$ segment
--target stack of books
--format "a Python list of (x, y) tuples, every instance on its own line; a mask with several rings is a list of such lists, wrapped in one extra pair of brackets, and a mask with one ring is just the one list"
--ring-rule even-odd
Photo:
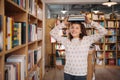
[(68, 19), (68, 22), (76, 22), (74, 21), (84, 22), (85, 20), (85, 16), (83, 15), (70, 15)]

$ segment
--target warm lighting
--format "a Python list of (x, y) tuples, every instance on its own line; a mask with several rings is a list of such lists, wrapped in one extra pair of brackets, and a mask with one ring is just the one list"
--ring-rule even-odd
[(97, 10), (92, 11), (96, 14), (100, 11), (98, 10)]
[(109, 1), (101, 4), (104, 5), (108, 5), (106, 6), (111, 7), (113, 5), (117, 4), (117, 2), (112, 2), (111, 0), (107, 0)]
[(64, 7), (63, 10), (60, 11), (64, 14), (67, 12)]

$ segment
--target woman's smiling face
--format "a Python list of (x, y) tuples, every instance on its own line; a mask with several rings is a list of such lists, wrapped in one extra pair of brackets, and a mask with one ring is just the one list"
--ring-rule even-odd
[(72, 24), (70, 27), (69, 31), (70, 33), (73, 37), (74, 38), (79, 38), (79, 34), (81, 33), (81, 25), (79, 24)]

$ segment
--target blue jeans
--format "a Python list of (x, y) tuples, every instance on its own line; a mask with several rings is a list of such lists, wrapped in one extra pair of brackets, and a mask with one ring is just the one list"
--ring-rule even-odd
[(64, 74), (64, 80), (86, 80), (86, 76), (76, 76), (65, 73)]

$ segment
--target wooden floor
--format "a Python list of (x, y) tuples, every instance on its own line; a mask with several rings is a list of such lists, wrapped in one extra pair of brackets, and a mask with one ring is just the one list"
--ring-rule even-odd
[[(120, 69), (112, 68), (96, 68), (95, 73), (95, 80), (120, 80)], [(45, 76), (43, 80), (64, 80), (63, 75), (64, 77), (63, 73), (63, 69), (51, 68), (47, 68), (45, 74)]]

